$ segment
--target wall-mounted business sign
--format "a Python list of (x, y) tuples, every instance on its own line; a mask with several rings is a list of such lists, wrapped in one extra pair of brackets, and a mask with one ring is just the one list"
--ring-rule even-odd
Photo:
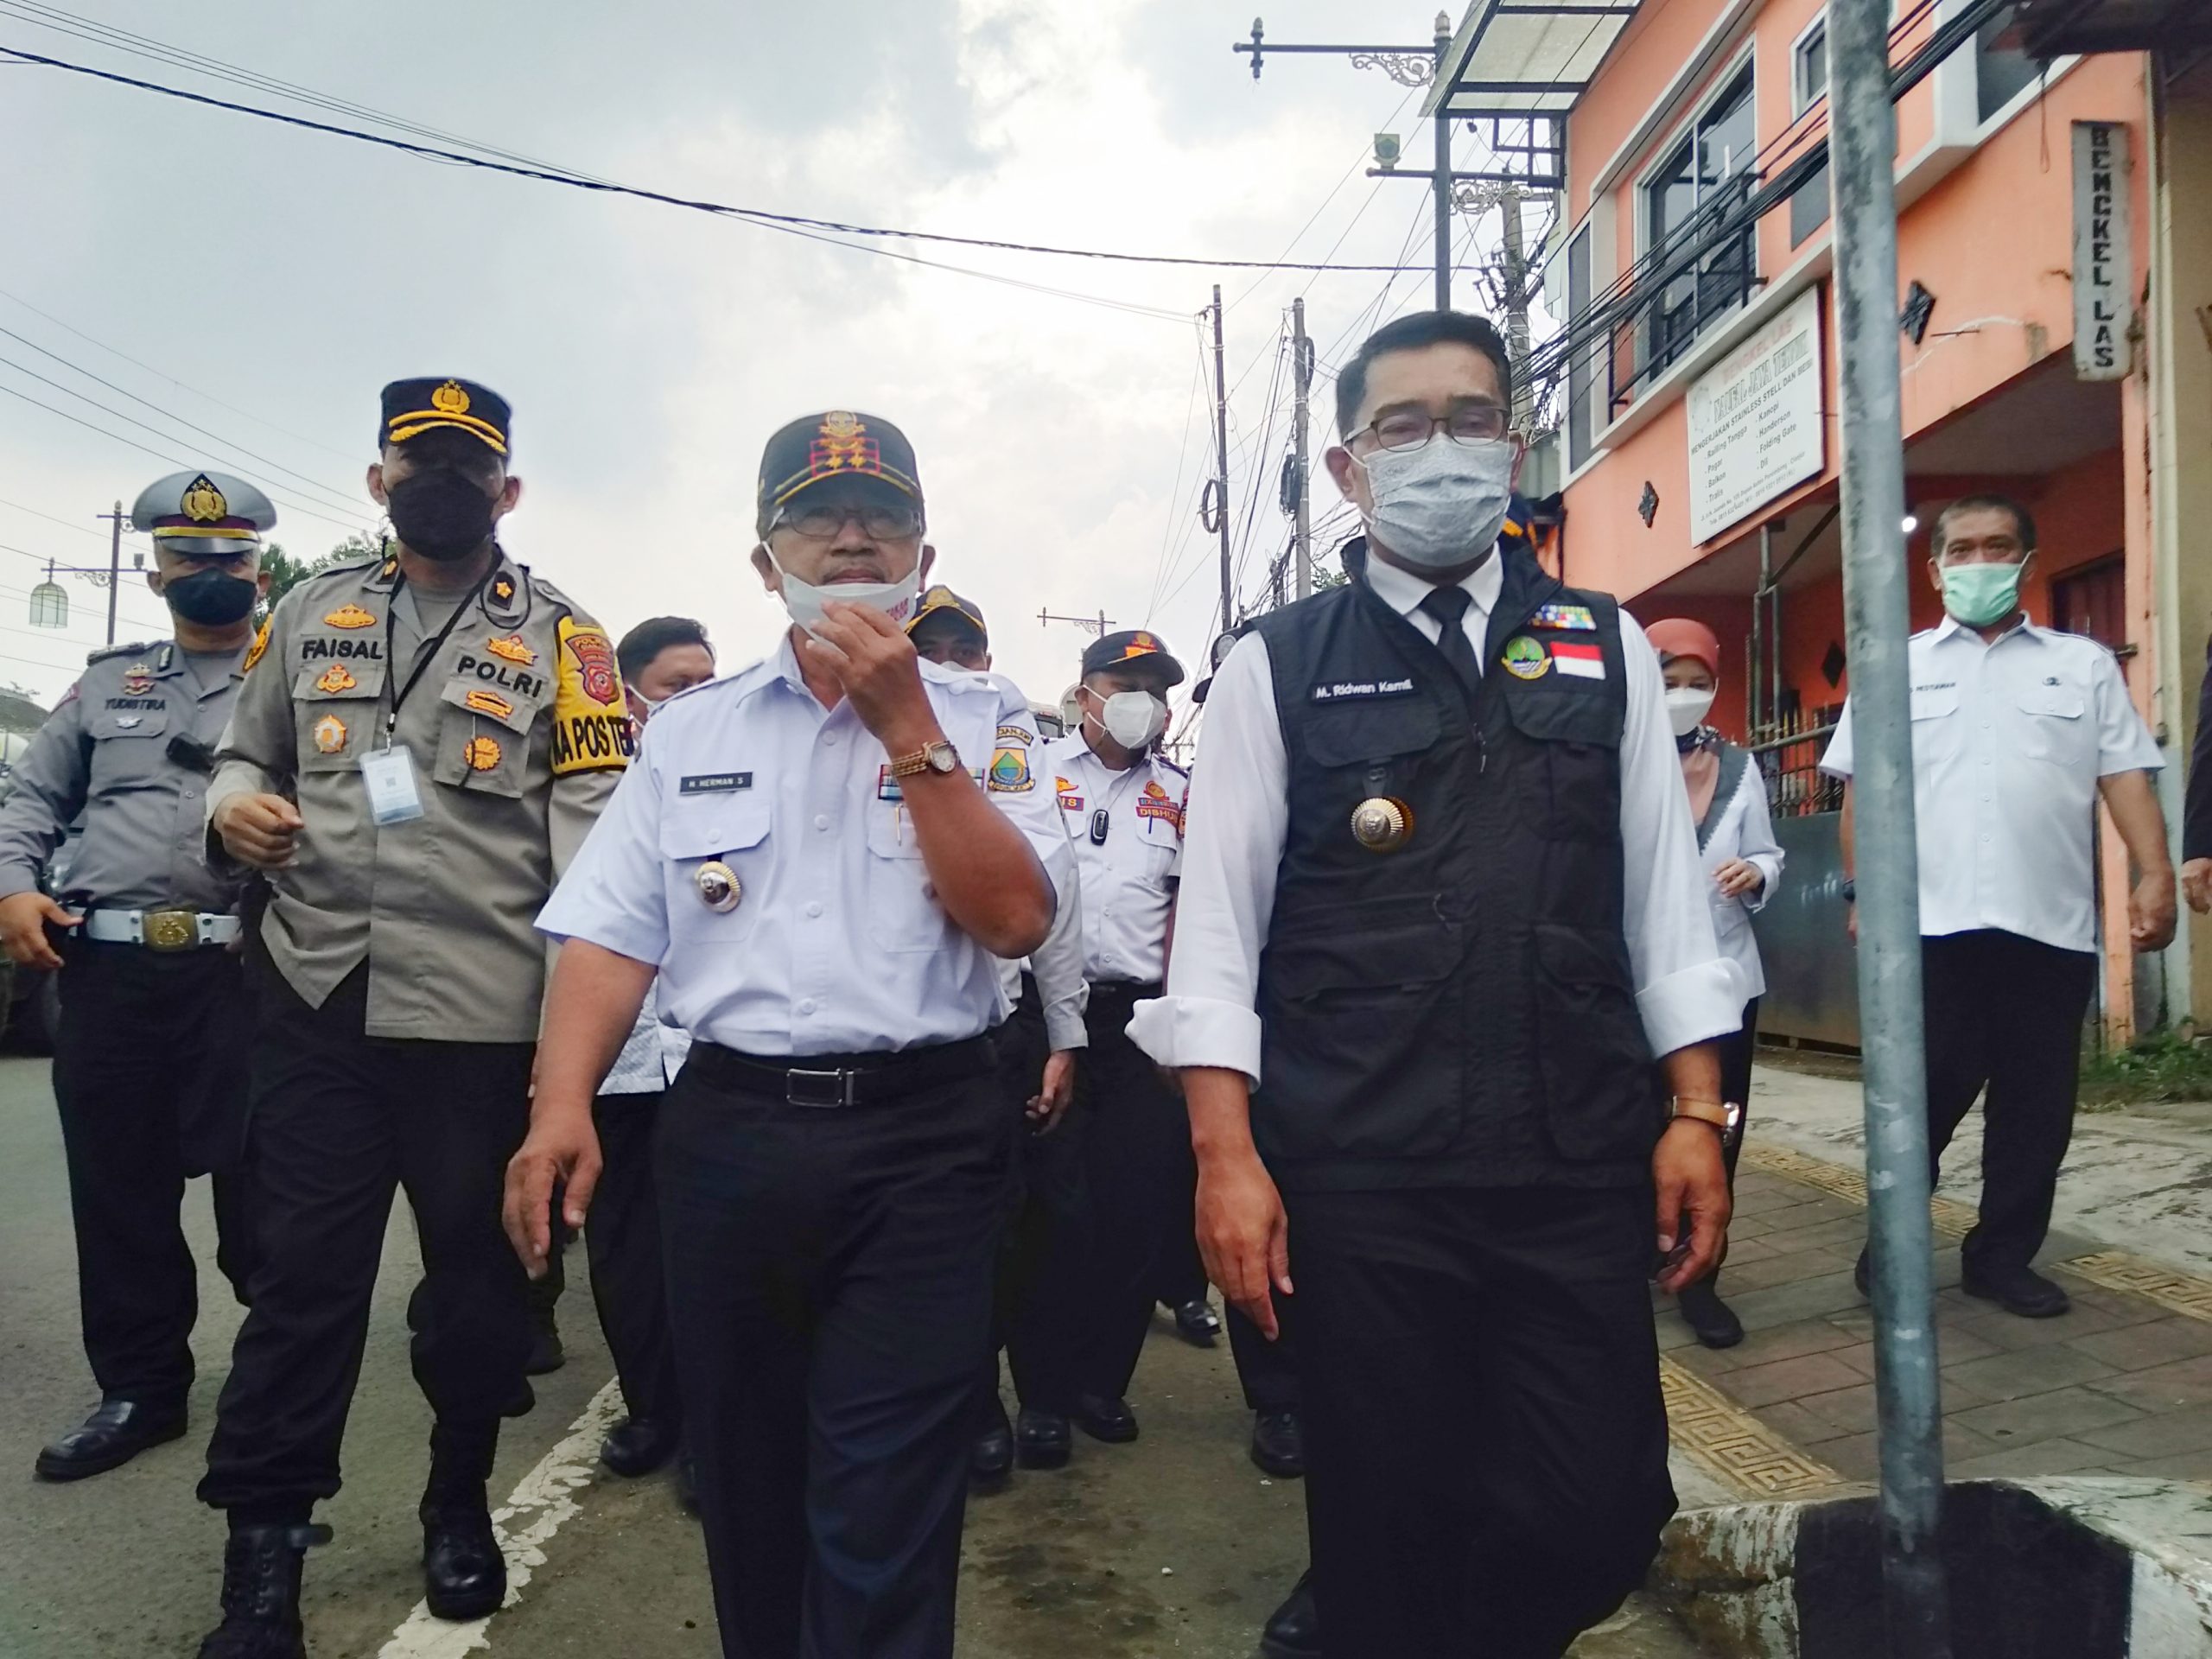
[(1823, 373), (1820, 340), (1821, 289), (1811, 286), (1692, 385), (1687, 395), (1690, 539), (1705, 543), (1787, 490), (1819, 474), (1825, 466), (1825, 428), (1821, 413)]
[(2118, 380), (2132, 371), (2133, 343), (2130, 335), (2134, 287), (2130, 217), (2128, 130), (2123, 124), (2106, 122), (2073, 123), (2073, 225), (2074, 358), (2078, 378), (2088, 380)]

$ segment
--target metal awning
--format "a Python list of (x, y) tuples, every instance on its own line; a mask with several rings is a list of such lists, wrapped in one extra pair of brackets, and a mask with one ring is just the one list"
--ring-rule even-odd
[(1431, 88), (1421, 112), (1474, 118), (1548, 116), (1565, 118), (1637, 9), (1637, 0), (1474, 0), (1447, 50), (1442, 73)]
[(2063, 54), (2164, 49), (2175, 51), (2212, 47), (2212, 10), (2201, 0), (2019, 0), (2014, 9), (2013, 25), (2019, 45), (2031, 55), (2045, 58)]

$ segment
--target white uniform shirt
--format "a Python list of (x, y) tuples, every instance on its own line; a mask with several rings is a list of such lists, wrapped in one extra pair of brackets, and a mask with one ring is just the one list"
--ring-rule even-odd
[[(1267, 936), (1287, 832), (1288, 768), (1265, 639), (1248, 634), (1231, 651), (1211, 685), (1192, 784), (1175, 950), (1166, 997), (1138, 1004), (1129, 1033), (1155, 1060), (1167, 1065), (1236, 1069), (1258, 1083), (1262, 1027), (1255, 1007), (1261, 950)], [(1625, 932), (1641, 1020), (1656, 1055), (1739, 1030), (1744, 995), (1715, 941), (1656, 655), (1637, 624), (1624, 612), (1619, 619), (1628, 682), (1620, 759)], [(1442, 630), (1420, 603), (1433, 585), (1375, 558), (1365, 567), (1371, 590), (1434, 642)], [(1464, 619), (1479, 664), (1487, 665), (1487, 626), (1503, 580), (1499, 559), (1493, 556), (1460, 582), (1472, 599)]]
[[(549, 936), (582, 938), (659, 969), (663, 1014), (697, 1039), (760, 1058), (880, 1052), (960, 1040), (983, 1033), (1000, 1019), (999, 961), (956, 926), (937, 900), (885, 750), (844, 702), (826, 711), (804, 685), (787, 634), (774, 656), (737, 674), (678, 694), (650, 722), (639, 756), (537, 921)], [(1020, 696), (989, 679), (923, 662), (919, 672), (935, 715), (967, 766), (988, 778), (988, 798), (1020, 829), (1058, 893), (1071, 882), (1071, 858), (1049, 797), (1031, 766), (1035, 727)], [(724, 913), (709, 908), (695, 883), (698, 870), (719, 859), (741, 883), (741, 901)]]
[[(1764, 995), (1765, 985), (1762, 962), (1750, 917), (1772, 899), (1780, 881), (1785, 855), (1774, 837), (1767, 800), (1767, 783), (1754, 758), (1747, 756), (1735, 791), (1727, 801), (1714, 800), (1707, 815), (1712, 825), (1700, 855), (1718, 947), (1736, 969), (1739, 992), (1745, 1001)], [(1732, 897), (1723, 894), (1713, 876), (1720, 865), (1739, 858), (1759, 869), (1763, 884), (1752, 892)]]
[[(2164, 763), (2155, 742), (2131, 701), (2112, 652), (2092, 639), (2022, 623), (1986, 645), (1976, 632), (1948, 617), (1938, 627), (1913, 635), (1908, 645), (1921, 933), (1931, 937), (1981, 929), (2000, 930), (2065, 950), (2095, 949), (2092, 834), (2099, 779), (2133, 770), (2157, 771)], [(1821, 763), (1823, 771), (1848, 779), (1855, 767), (1850, 702)]]
[[(1052, 786), (1061, 821), (1073, 849), (1083, 896), (1083, 976), (1087, 982), (1158, 982), (1163, 976), (1169, 915), (1180, 864), (1188, 775), (1154, 749), (1125, 770), (1116, 771), (1099, 759), (1079, 728), (1044, 745), (1039, 762), (1039, 778)], [(1092, 827), (1103, 822), (1105, 839), (1096, 840)]]
[(692, 1039), (684, 1031), (660, 1022), (657, 984), (649, 988), (636, 1023), (598, 1092), (602, 1095), (640, 1094), (664, 1090), (673, 1081), (688, 1054)]

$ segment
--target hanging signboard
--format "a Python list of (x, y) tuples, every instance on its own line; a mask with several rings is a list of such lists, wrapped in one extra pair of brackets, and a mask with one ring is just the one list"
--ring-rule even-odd
[(1687, 394), (1690, 537), (1693, 543), (1705, 543), (1792, 486), (1819, 474), (1825, 465), (1825, 426), (1821, 413), (1822, 361), (1820, 347), (1821, 289), (1814, 285), (1694, 383)]
[(2078, 378), (2094, 381), (2121, 380), (2132, 371), (2133, 343), (2130, 335), (2134, 283), (2130, 219), (2128, 130), (2124, 124), (2109, 122), (2073, 123), (2073, 231), (2074, 357)]

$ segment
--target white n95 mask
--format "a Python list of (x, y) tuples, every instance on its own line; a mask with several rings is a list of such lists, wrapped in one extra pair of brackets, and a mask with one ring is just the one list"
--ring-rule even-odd
[(1106, 734), (1126, 749), (1137, 750), (1148, 746), (1165, 728), (1167, 710), (1160, 700), (1147, 692), (1130, 690), (1115, 693), (1103, 700), (1099, 723)]

